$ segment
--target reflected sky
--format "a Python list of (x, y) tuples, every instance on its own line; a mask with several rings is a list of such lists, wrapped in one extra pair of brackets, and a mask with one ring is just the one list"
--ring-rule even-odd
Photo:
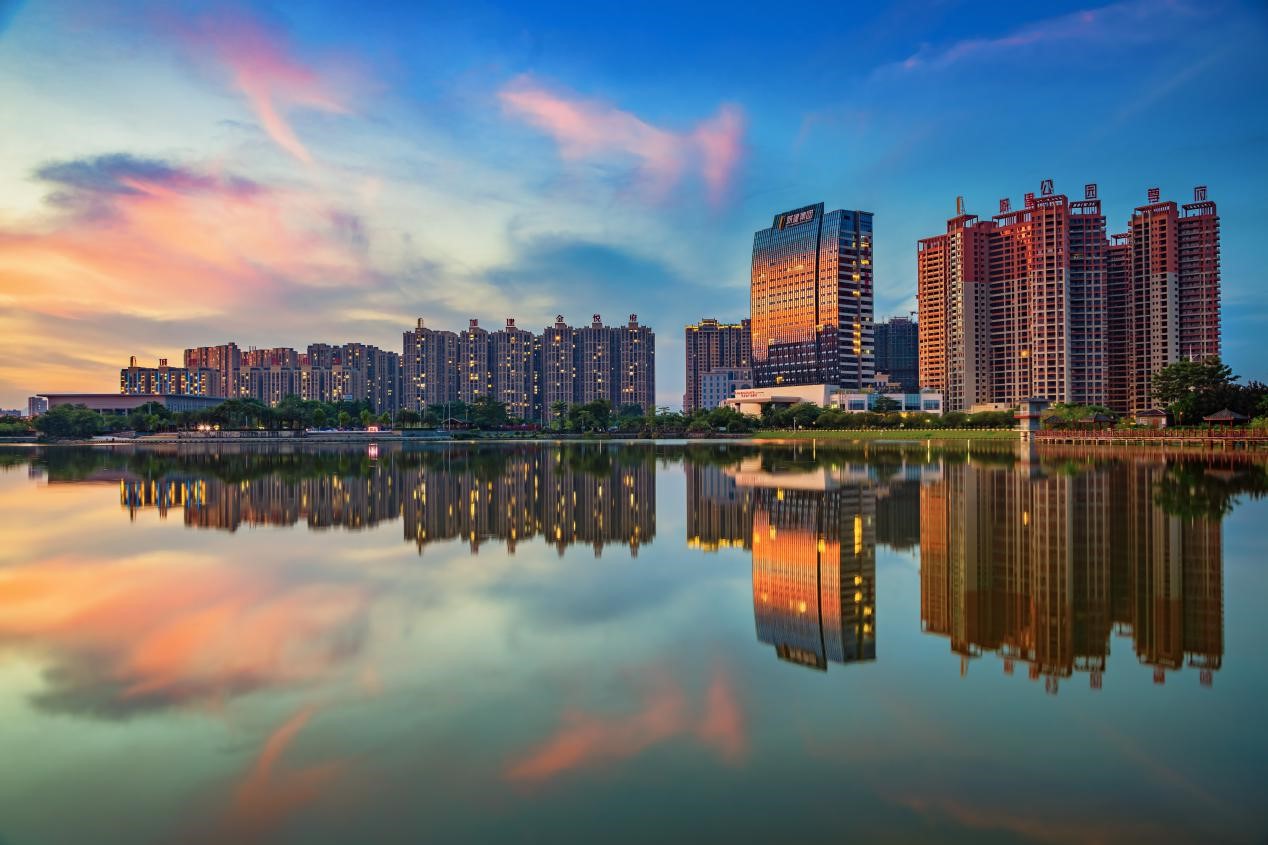
[(1266, 467), (1230, 455), (1184, 460), (1132, 453), (1099, 457), (981, 445), (875, 444), (850, 448), (594, 443), (348, 449), (3, 450), (0, 459), (0, 748), (0, 842), (447, 841), (622, 841), (864, 836), (892, 841), (1260, 841), (1268, 828), (1262, 767), (1268, 736), (1258, 717), (1268, 680), (1261, 654), (1268, 632), (1257, 601), (1268, 587), (1257, 528), (1268, 514)]

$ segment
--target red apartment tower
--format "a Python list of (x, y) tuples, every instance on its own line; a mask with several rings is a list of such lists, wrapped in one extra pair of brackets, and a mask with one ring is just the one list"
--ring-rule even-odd
[(1053, 402), (1105, 405), (1123, 413), (1151, 407), (1153, 374), (1182, 357), (1198, 359), (1219, 353), (1219, 224), (1214, 203), (1207, 201), (1205, 187), (1195, 190), (1195, 202), (1179, 209), (1174, 202), (1158, 202), (1156, 189), (1150, 191), (1150, 204), (1136, 209), (1128, 232), (1110, 241), (1095, 184), (1086, 185), (1081, 201), (1054, 193), (1051, 180), (1043, 180), (1040, 195), (1027, 194), (1023, 208), (1014, 211), (1008, 199), (1000, 202), (1000, 213), (987, 222), (965, 213), (961, 199), (945, 234), (919, 241), (917, 252), (921, 386), (943, 390), (947, 410), (967, 410), (983, 404), (1013, 405), (1036, 395)]

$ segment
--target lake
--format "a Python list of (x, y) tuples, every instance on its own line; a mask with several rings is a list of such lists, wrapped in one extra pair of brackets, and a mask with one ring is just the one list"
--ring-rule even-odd
[(0, 843), (399, 842), (640, 842), (659, 841), (1262, 842), (1268, 833), (1268, 663), (1266, 466), (1225, 454), (1190, 457), (1027, 448), (1008, 443), (704, 444), (437, 443), (315, 450), (297, 446), (0, 449)]

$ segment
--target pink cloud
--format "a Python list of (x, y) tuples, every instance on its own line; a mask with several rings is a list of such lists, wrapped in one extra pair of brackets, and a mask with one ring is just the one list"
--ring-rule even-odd
[[(120, 154), (43, 165), (35, 174), (49, 186), (49, 201), (55, 213), (0, 226), (0, 329), (16, 349), (40, 343), (49, 321), (91, 320), (99, 326), (111, 314), (148, 322), (199, 321), (214, 327), (213, 319), (224, 314), (248, 315), (275, 308), (279, 317), (298, 321), (301, 313), (368, 294), (382, 284), (384, 278), (373, 264), (368, 232), (356, 211), (339, 205), (319, 189), (293, 184), (263, 184), (211, 166), (194, 167)], [(72, 331), (63, 337), (62, 358), (43, 357), (22, 375), (27, 389), (36, 385), (45, 390), (80, 390), (93, 380), (111, 379), (123, 351)], [(0, 389), (9, 388), (15, 371), (0, 364)]]
[(572, 97), (549, 90), (522, 76), (498, 93), (505, 111), (552, 136), (565, 160), (634, 159), (638, 175), (648, 195), (655, 200), (663, 199), (688, 173), (696, 172), (704, 183), (711, 202), (718, 204), (725, 198), (743, 155), (744, 117), (736, 107), (724, 104), (715, 115), (686, 132), (677, 132), (653, 125), (633, 114), (601, 102)]
[(266, 132), (284, 150), (303, 163), (311, 163), (313, 158), (307, 147), (302, 143), (287, 118), (287, 113), (298, 107), (327, 113), (348, 114), (348, 109), (343, 98), (329, 82), (296, 58), (280, 36), (252, 20), (240, 18), (203, 18), (195, 30), (187, 33), (187, 40), (195, 49), (209, 52), (212, 59), (228, 71), (235, 87), (245, 96)]
[(1001, 54), (1029, 47), (1051, 43), (1099, 41), (1116, 47), (1124, 43), (1145, 41), (1182, 31), (1183, 19), (1192, 15), (1195, 11), (1180, 0), (1124, 0), (1091, 9), (1080, 10), (1031, 23), (998, 37), (965, 39), (940, 47), (924, 47), (897, 65), (903, 70), (939, 69), (977, 58)]

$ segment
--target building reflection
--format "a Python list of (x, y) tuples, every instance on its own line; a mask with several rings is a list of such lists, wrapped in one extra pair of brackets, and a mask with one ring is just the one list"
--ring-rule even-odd
[(1177, 470), (1164, 461), (1133, 461), (1085, 467), (1042, 468), (1025, 459), (1013, 467), (948, 464), (942, 478), (920, 488), (921, 620), (924, 631), (947, 637), (965, 673), (971, 660), (991, 651), (1000, 656), (1006, 673), (1013, 674), (1018, 662), (1051, 693), (1076, 672), (1087, 673), (1093, 689), (1102, 685), (1113, 632), (1130, 638), (1139, 661), (1153, 668), (1154, 682), (1164, 684), (1167, 670), (1196, 667), (1202, 684), (1209, 685), (1223, 655), (1222, 548), (1219, 515), (1166, 508), (1160, 503)]
[(705, 551), (741, 547), (751, 552), (753, 605), (757, 641), (772, 646), (779, 659), (824, 671), (829, 662), (847, 664), (876, 659), (876, 542), (910, 548), (918, 538), (920, 477), (928, 468), (918, 465), (885, 466), (867, 462), (817, 460), (810, 450), (791, 449), (750, 454), (730, 463), (686, 462), (688, 546)]
[(487, 540), (501, 540), (511, 552), (519, 543), (542, 538), (562, 552), (573, 544), (590, 545), (597, 556), (612, 543), (628, 547), (633, 555), (655, 536), (655, 472), (650, 453), (575, 447), (566, 449), (499, 450), (493, 453), (457, 448), (424, 453), (388, 452), (381, 459), (325, 468), (317, 456), (303, 456), (285, 469), (265, 464), (235, 481), (222, 465), (199, 473), (182, 460), (173, 470), (143, 475), (117, 471), (121, 504), (134, 519), (140, 510), (155, 509), (162, 517), (177, 509), (189, 527), (234, 531), (243, 526), (286, 526), (304, 523), (311, 529), (362, 529), (400, 518), (405, 539), (422, 551), (433, 543), (461, 540), (475, 553)]

